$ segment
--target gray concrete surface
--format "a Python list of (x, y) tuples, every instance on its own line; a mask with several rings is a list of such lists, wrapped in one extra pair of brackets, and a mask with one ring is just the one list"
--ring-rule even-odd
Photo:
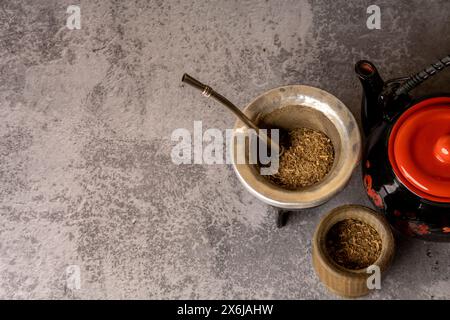
[[(335, 198), (321, 207), (296, 214), (284, 229), (275, 229), (275, 211), (256, 200), (240, 185), (229, 165), (200, 165), (178, 166), (171, 163), (171, 133), (176, 128), (192, 129), (194, 120), (203, 120), (204, 128), (232, 128), (234, 117), (216, 103), (201, 98), (198, 93), (180, 84), (181, 73), (187, 72), (211, 84), (241, 106), (266, 90), (280, 85), (301, 83), (320, 87), (336, 95), (359, 117), (360, 87), (353, 73), (353, 64), (361, 58), (373, 59), (385, 78), (410, 74), (450, 51), (449, 1), (321, 1), (317, 0), (263, 1), (217, 1), (1, 0), (0, 9), (0, 298), (204, 298), (334, 299), (316, 278), (310, 262), (312, 234), (319, 219), (332, 208), (345, 203), (369, 204), (363, 192), (360, 175), (356, 172), (348, 187)], [(450, 245), (399, 239), (396, 259), (380, 290), (367, 297), (385, 299), (450, 299)], [(70, 31), (65, 26), (68, 4), (81, 4), (82, 29)], [(371, 4), (380, 5), (382, 12), (382, 30), (366, 29), (366, 7)], [(66, 283), (68, 266), (78, 266), (81, 274), (81, 288)], [(447, 72), (422, 90), (448, 90), (450, 77)]]

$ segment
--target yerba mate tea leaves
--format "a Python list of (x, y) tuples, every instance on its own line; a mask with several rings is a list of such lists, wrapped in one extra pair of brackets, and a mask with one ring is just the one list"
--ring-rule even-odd
[(295, 190), (304, 187), (310, 186), (321, 181), (329, 173), (334, 161), (334, 149), (330, 139), (322, 132), (317, 130), (305, 128), (292, 129), (289, 133), (289, 144), (283, 153), (280, 158), (278, 173), (269, 177), (270, 180), (280, 186), (290, 190)]
[(380, 255), (382, 247), (382, 241), (380, 236), (376, 230), (371, 226), (359, 220), (353, 219), (345, 219), (332, 226), (328, 232), (326, 238), (326, 247), (329, 255), (337, 264), (348, 269), (357, 270), (366, 268), (375, 263)]

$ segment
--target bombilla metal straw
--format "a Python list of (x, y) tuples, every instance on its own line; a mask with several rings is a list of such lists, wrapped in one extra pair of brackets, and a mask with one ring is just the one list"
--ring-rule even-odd
[(243, 122), (250, 128), (255, 130), (259, 138), (263, 140), (268, 146), (270, 145), (274, 146), (281, 156), (282, 150), (279, 145), (271, 140), (267, 135), (263, 133), (257, 125), (251, 120), (237, 107), (226, 98), (215, 91), (209, 86), (202, 83), (189, 75), (185, 73), (182, 78), (182, 82), (186, 83), (199, 90), (202, 91), (202, 95), (206, 97), (211, 97), (215, 99), (227, 107), (231, 111)]

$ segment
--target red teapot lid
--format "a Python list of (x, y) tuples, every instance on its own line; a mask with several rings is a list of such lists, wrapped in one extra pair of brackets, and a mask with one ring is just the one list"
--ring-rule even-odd
[(432, 201), (443, 202), (450, 202), (450, 97), (437, 97), (423, 100), (410, 108), (402, 114), (393, 127), (389, 140), (388, 146), (389, 160), (398, 179), (411, 191), (421, 197)]

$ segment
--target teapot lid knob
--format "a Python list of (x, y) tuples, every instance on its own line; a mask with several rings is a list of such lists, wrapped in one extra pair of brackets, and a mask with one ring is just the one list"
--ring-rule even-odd
[(450, 134), (439, 137), (435, 144), (434, 149), (434, 154), (437, 159), (441, 162), (450, 164)]

